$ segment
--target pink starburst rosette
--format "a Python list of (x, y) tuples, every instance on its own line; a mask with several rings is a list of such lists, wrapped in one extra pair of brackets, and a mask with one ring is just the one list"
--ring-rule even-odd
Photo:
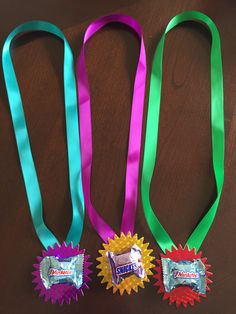
[(39, 291), (39, 296), (44, 297), (45, 301), (51, 301), (53, 305), (58, 302), (61, 306), (63, 303), (70, 304), (71, 300), (77, 301), (79, 296), (84, 296), (84, 289), (88, 289), (88, 283), (92, 280), (89, 276), (92, 271), (88, 268), (92, 263), (88, 261), (90, 255), (85, 255), (85, 250), (79, 248), (79, 245), (73, 247), (71, 242), (68, 246), (64, 241), (61, 245), (55, 244), (53, 248), (49, 246), (47, 251), (43, 249), (42, 256), (37, 256), (37, 263), (33, 265), (35, 269), (32, 273), (34, 278), (32, 282), (36, 285), (35, 290)]

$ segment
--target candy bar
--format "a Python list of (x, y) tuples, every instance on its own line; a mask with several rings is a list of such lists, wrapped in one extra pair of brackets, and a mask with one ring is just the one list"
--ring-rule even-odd
[(53, 256), (46, 256), (40, 263), (40, 276), (44, 285), (46, 289), (50, 289), (52, 285), (57, 284), (67, 284), (74, 285), (78, 289), (80, 288), (83, 282), (83, 267), (84, 257), (83, 253), (73, 257), (65, 258), (61, 258)]
[(189, 261), (185, 260), (176, 262), (173, 261), (169, 258), (162, 258), (161, 261), (162, 261), (163, 281), (166, 292), (170, 292), (171, 290), (180, 286), (188, 286), (198, 293), (202, 294), (206, 294), (206, 272), (205, 267), (201, 260), (202, 259), (194, 259), (193, 261)]
[(113, 252), (107, 252), (107, 255), (111, 269), (112, 273), (112, 281), (114, 284), (118, 284), (127, 277), (132, 275), (134, 274), (139, 278), (144, 278), (145, 276), (145, 272), (142, 263), (141, 249), (136, 245), (133, 245), (130, 249), (124, 252), (118, 254)]

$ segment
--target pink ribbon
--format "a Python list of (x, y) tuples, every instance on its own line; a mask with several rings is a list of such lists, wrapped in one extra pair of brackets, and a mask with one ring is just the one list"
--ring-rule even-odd
[(87, 29), (84, 36), (83, 45), (77, 63), (77, 73), (78, 97), (81, 144), (82, 172), (82, 178), (85, 202), (86, 207), (89, 218), (93, 226), (105, 243), (110, 238), (114, 238), (115, 233), (109, 225), (102, 219), (93, 206), (91, 200), (90, 182), (91, 178), (92, 158), (92, 136), (91, 113), (91, 105), (89, 87), (85, 61), (85, 48), (86, 44), (93, 35), (104, 26), (113, 22), (118, 22), (127, 25), (135, 31), (140, 38), (141, 44), (139, 59), (137, 67), (133, 93), (131, 117), (130, 123), (129, 140), (127, 161), (125, 191), (125, 200), (121, 227), (121, 231), (126, 235), (129, 231), (133, 234), (137, 203), (138, 189), (138, 181), (141, 141), (141, 140), (144, 100), (146, 79), (146, 55), (142, 32), (140, 26), (136, 20), (129, 16), (119, 14), (115, 14), (100, 18), (91, 23)]

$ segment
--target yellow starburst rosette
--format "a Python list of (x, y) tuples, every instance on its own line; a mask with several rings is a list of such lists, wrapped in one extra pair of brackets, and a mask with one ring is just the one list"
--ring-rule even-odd
[[(136, 233), (133, 237), (130, 232), (126, 235), (122, 232), (120, 236), (115, 235), (113, 240), (109, 238), (107, 243), (103, 243), (104, 249), (98, 251), (101, 256), (97, 258), (98, 263), (97, 267), (100, 271), (97, 275), (103, 277), (101, 283), (107, 283), (106, 289), (112, 288), (115, 294), (119, 289), (120, 295), (123, 295), (125, 291), (129, 294), (133, 291), (138, 292), (138, 287), (144, 288), (144, 282), (150, 282), (148, 276), (153, 274), (151, 270), (155, 265), (151, 263), (154, 258), (151, 254), (153, 250), (152, 249), (148, 249), (149, 243), (144, 243), (144, 238), (138, 238), (138, 235)], [(110, 252), (114, 252), (118, 254), (122, 253), (130, 249), (130, 248), (135, 245), (140, 248), (141, 254), (141, 260), (142, 264), (145, 274), (144, 278), (140, 278), (134, 274), (132, 274), (123, 279), (119, 284), (115, 284), (112, 277), (112, 271), (107, 254)]]

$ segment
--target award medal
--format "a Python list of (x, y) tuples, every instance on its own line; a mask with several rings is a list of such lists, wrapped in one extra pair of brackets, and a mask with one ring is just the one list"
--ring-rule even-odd
[[(34, 266), (33, 277), (33, 281), (35, 288), (44, 299), (53, 303), (70, 303), (71, 299), (77, 300), (78, 296), (83, 294), (84, 289), (88, 289), (89, 275), (91, 272), (89, 269), (90, 263), (84, 249), (79, 249), (79, 242), (82, 234), (84, 215), (84, 201), (82, 189), (82, 183), (80, 153), (76, 87), (72, 52), (68, 43), (62, 32), (54, 25), (47, 22), (39, 21), (34, 21), (22, 24), (13, 30), (6, 39), (3, 49), (3, 70), (17, 146), (24, 181), (30, 210), (34, 227), (39, 239), (44, 247), (41, 256), (37, 257), (37, 262)], [(43, 219), (43, 207), (41, 194), (37, 175), (33, 159), (25, 118), (21, 96), (10, 53), (10, 47), (13, 39), (23, 33), (34, 31), (43, 31), (58, 36), (64, 43), (64, 83), (67, 145), (68, 153), (69, 179), (72, 204), (72, 223), (66, 241), (60, 244), (54, 235), (46, 226)]]
[[(200, 297), (206, 297), (206, 292), (210, 290), (208, 285), (212, 282), (210, 278), (213, 274), (209, 271), (210, 266), (206, 261), (199, 249), (213, 222), (216, 214), (222, 191), (224, 178), (224, 115), (222, 66), (220, 42), (220, 37), (217, 28), (211, 19), (202, 13), (194, 11), (187, 11), (176, 16), (170, 21), (157, 47), (154, 58), (151, 76), (146, 132), (144, 156), (141, 185), (143, 206), (146, 219), (150, 229), (157, 243), (164, 253), (157, 262), (156, 273), (154, 276), (157, 280), (155, 284), (158, 288), (158, 293), (163, 294), (163, 299), (169, 299), (170, 304), (175, 303), (178, 308), (181, 304), (186, 308), (189, 304), (194, 306), (194, 301), (200, 301)], [(165, 36), (172, 28), (183, 22), (192, 20), (197, 21), (207, 25), (212, 35), (211, 60), (211, 121), (212, 143), (212, 152), (213, 166), (217, 190), (217, 195), (212, 205), (195, 229), (187, 241), (185, 247), (180, 245), (176, 246), (156, 216), (151, 206), (149, 195), (151, 182), (155, 165), (158, 139), (158, 126), (159, 122), (162, 78), (162, 65)]]
[[(134, 229), (135, 216), (137, 203), (138, 179), (141, 139), (146, 73), (146, 54), (141, 29), (138, 23), (131, 17), (117, 14), (103, 17), (94, 21), (87, 29), (85, 33), (83, 45), (78, 59), (77, 68), (78, 96), (80, 126), (81, 142), (82, 175), (85, 203), (89, 218), (94, 228), (102, 239), (104, 241), (102, 250), (98, 250), (101, 256), (97, 258), (99, 264), (97, 267), (100, 271), (98, 275), (102, 277), (102, 282), (107, 285), (107, 289), (112, 288), (114, 293), (119, 291), (122, 296), (125, 291), (129, 294), (133, 291), (137, 292), (139, 287), (144, 287), (144, 283), (149, 281), (148, 276), (152, 274), (151, 269), (154, 265), (150, 262), (154, 259), (150, 254), (153, 251), (148, 249), (148, 243), (144, 243), (144, 239), (133, 233)], [(92, 135), (90, 95), (85, 63), (85, 47), (88, 40), (100, 29), (104, 26), (113, 22), (118, 22), (127, 25), (135, 31), (140, 39), (141, 45), (139, 60), (136, 73), (132, 106), (126, 174), (125, 197), (125, 201), (120, 236), (118, 236), (96, 211), (92, 204), (90, 194), (90, 187), (92, 160)]]

